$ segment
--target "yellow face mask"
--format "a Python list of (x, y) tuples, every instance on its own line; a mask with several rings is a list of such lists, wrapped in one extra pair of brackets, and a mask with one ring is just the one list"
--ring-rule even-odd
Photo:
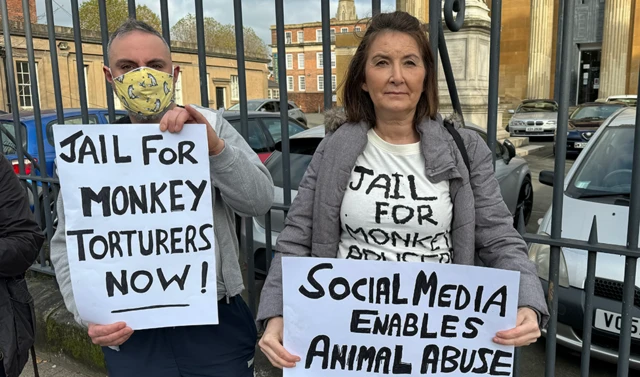
[(131, 112), (145, 116), (151, 116), (163, 112), (173, 101), (173, 75), (146, 67), (141, 67), (124, 74), (113, 79), (113, 84), (115, 92), (125, 108)]

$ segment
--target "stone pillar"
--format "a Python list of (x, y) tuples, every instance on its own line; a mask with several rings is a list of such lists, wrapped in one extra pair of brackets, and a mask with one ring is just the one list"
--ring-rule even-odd
[(605, 7), (600, 80), (599, 98), (605, 98), (611, 95), (615, 95), (626, 94), (626, 82), (629, 48), (631, 20), (631, 14), (632, 2), (628, 0), (606, 0)]
[(550, 79), (551, 66), (553, 35), (553, 24), (554, 0), (531, 0), (531, 23), (528, 76), (527, 99), (549, 98), (550, 94), (550, 90), (551, 78)]

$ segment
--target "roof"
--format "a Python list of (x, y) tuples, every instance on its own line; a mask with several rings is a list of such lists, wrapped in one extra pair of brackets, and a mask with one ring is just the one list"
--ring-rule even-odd
[(555, 104), (557, 105), (557, 104), (554, 100), (550, 99), (526, 99), (528, 100), (524, 100), (521, 102), (522, 104), (539, 102), (543, 102)]
[(578, 105), (578, 107), (587, 107), (596, 106), (600, 107), (619, 106), (628, 106), (626, 103), (622, 102), (616, 102), (613, 101), (609, 102), (588, 102)]
[(627, 107), (620, 110), (614, 115), (609, 123), (605, 122), (605, 126), (611, 126), (616, 127), (614, 126), (631, 125), (635, 125), (636, 119), (636, 107)]

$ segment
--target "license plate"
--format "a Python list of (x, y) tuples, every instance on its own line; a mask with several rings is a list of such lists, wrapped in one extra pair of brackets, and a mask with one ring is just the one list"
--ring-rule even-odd
[(585, 142), (577, 142), (575, 143), (574, 144), (574, 148), (578, 149), (582, 149), (586, 147), (587, 145), (587, 143)]
[[(595, 318), (594, 327), (598, 329), (606, 331), (617, 334), (621, 334), (620, 333), (622, 318), (620, 314), (603, 310), (597, 309), (595, 312)], [(640, 339), (640, 318), (632, 318), (631, 331), (631, 337), (633, 338)]]
[(543, 128), (541, 127), (526, 127), (526, 132), (542, 132), (543, 130)]

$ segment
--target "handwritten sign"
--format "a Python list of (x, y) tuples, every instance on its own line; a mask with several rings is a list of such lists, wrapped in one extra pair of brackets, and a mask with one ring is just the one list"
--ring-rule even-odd
[(504, 346), (491, 342), (497, 332), (515, 327), (517, 311), (519, 272), (466, 266), (430, 263), (403, 263), (291, 257), (283, 258), (284, 320), (284, 346), (290, 353), (300, 356), (301, 360), (295, 368), (284, 370), (284, 377), (400, 375), (437, 375), (458, 376), (469, 375), (512, 376), (514, 350), (512, 346)]
[(218, 323), (215, 254), (211, 189), (206, 130), (205, 125), (188, 125), (180, 134), (160, 133), (158, 125), (143, 124), (139, 125), (54, 125), (57, 165), (65, 211), (67, 250), (74, 297), (80, 317), (89, 323), (108, 324), (123, 320), (133, 329)]

